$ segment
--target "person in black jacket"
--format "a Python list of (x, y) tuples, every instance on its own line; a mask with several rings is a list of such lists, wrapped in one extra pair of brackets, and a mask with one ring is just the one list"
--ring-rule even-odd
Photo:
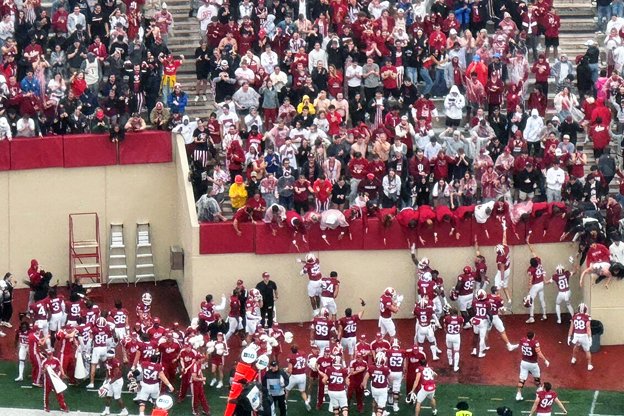
[(269, 273), (265, 272), (261, 275), (263, 280), (256, 285), (256, 289), (260, 291), (263, 301), (261, 311), (261, 325), (266, 328), (271, 328), (273, 324), (274, 314), (274, 308), (275, 302), (278, 298), (278, 289), (276, 283), (270, 279)]
[[(9, 323), (13, 314), (13, 307), (12, 303), (13, 299), (13, 293), (15, 282), (13, 277), (10, 272), (6, 273), (2, 281), (0, 281), (0, 326), (10, 328), (13, 326)], [(0, 328), (0, 334), (3, 333)]]
[(577, 134), (583, 132), (583, 128), (577, 122), (573, 120), (571, 116), (569, 116), (560, 124), (559, 129), (561, 136), (568, 135), (570, 138), (570, 142), (576, 146), (577, 140)]
[(525, 169), (518, 174), (518, 181), (517, 179), (519, 194), (519, 199), (523, 201), (529, 198), (533, 198), (534, 195), (539, 186), (540, 176), (538, 172), (534, 169), (532, 163), (528, 162), (526, 165)]
[(582, 59), (580, 64), (577, 67), (577, 82), (579, 94), (581, 96), (588, 94), (593, 96), (595, 91), (595, 84), (592, 80), (592, 68), (590, 67), (588, 55), (585, 55)]
[(274, 404), (279, 408), (280, 416), (286, 416), (287, 409), (286, 408), (286, 392), (285, 388), (289, 383), (289, 375), (282, 369), (280, 369), (277, 361), (272, 361), (262, 381), (263, 386), (267, 389), (268, 393), (273, 399)]
[(345, 203), (348, 199), (350, 191), (350, 185), (346, 183), (344, 176), (341, 176), (337, 182), (333, 184), (332, 189), (332, 193), (331, 198), (332, 208), (337, 209), (343, 211), (345, 207)]

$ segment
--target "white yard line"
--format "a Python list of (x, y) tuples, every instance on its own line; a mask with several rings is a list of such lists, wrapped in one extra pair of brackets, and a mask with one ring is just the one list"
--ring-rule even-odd
[(592, 415), (594, 414), (594, 412), (597, 400), (599, 395), (599, 391), (597, 389), (594, 394), (589, 414)]
[[(46, 416), (67, 415), (67, 413), (56, 410), (52, 410), (52, 411), (48, 413), (43, 410), (28, 409), (8, 408), (1, 408), (4, 414), (15, 416)], [(71, 413), (78, 413), (82, 416), (99, 416), (101, 413), (81, 412), (72, 411)]]

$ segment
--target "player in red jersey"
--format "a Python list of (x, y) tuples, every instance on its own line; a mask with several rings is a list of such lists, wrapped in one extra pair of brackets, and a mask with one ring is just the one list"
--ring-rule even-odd
[(525, 338), (522, 339), (520, 343), (522, 358), (520, 366), (520, 372), (519, 381), (517, 389), (516, 400), (520, 401), (524, 400), (521, 393), (530, 372), (533, 377), (536, 388), (541, 385), (541, 372), (538, 363), (538, 358), (543, 360), (547, 368), (549, 366), (549, 362), (542, 353), (539, 343), (535, 338), (534, 332), (528, 332)]
[(474, 261), (475, 265), (475, 283), (474, 290), (475, 296), (478, 289), (485, 289), (489, 283), (489, 279), (487, 276), (487, 266), (485, 257), (480, 253), (477, 237), (475, 234), (475, 246), (476, 256)]
[(332, 408), (335, 416), (342, 414), (343, 416), (347, 416), (348, 414), (347, 388), (349, 384), (348, 371), (341, 363), (340, 357), (333, 357), (333, 364), (320, 374), (323, 380), (323, 383), (327, 385), (330, 402), (330, 408)]
[(416, 379), (416, 374), (422, 360), (426, 360), (426, 356), (423, 350), (418, 346), (420, 345), (416, 344), (410, 349), (406, 350), (406, 389), (413, 385)]
[(62, 368), (61, 363), (57, 358), (53, 356), (53, 350), (47, 350), (44, 354), (48, 356), (42, 361), (41, 365), (43, 376), (44, 404), (44, 408), (46, 412), (50, 412), (49, 405), (49, 393), (54, 390), (58, 402), (62, 411), (69, 412), (69, 410), (66, 405), (63, 394), (56, 391), (49, 372), (55, 373), (57, 377), (65, 378), (66, 376)]
[(455, 289), (458, 295), (458, 300), (459, 310), (464, 320), (464, 329), (467, 329), (471, 327), (470, 318), (471, 313), (468, 311), (472, 310), (473, 293), (474, 285), (474, 274), (470, 266), (465, 266), (462, 273), (458, 277)]
[(323, 377), (329, 370), (333, 364), (334, 360), (331, 356), (331, 352), (329, 348), (326, 348), (317, 360), (316, 363), (316, 368), (318, 372), (319, 380), (317, 395), (317, 410), (320, 410), (323, 404), (324, 397), (325, 393), (326, 383)]
[(337, 308), (335, 300), (339, 294), (340, 283), (337, 272), (332, 271), (329, 277), (323, 277), (321, 280), (321, 293), (320, 298), (321, 302), (321, 306), (325, 308), (329, 311), (331, 315), (331, 319), (335, 321), (336, 319)]
[[(214, 344), (214, 350), (211, 354), (212, 368), (213, 379), (211, 381), (210, 386), (214, 386), (216, 383), (216, 388), (219, 389), (223, 387), (224, 368), (224, 364), (225, 358), (229, 353), (228, 346), (223, 333), (219, 332), (217, 335), (217, 339)], [(217, 383), (217, 374), (219, 378)]]
[(587, 312), (588, 308), (584, 303), (580, 303), (577, 308), (577, 312), (572, 318), (572, 319), (568, 334), (568, 345), (574, 345), (571, 363), (576, 364), (576, 355), (580, 347), (585, 351), (588, 365), (587, 366), (588, 370), (593, 370), (592, 358), (590, 350), (592, 342), (591, 322), (591, 318)]
[(169, 380), (175, 380), (176, 371), (178, 365), (177, 360), (181, 350), (180, 344), (174, 340), (172, 331), (169, 331), (165, 333), (164, 340), (158, 344), (158, 350), (160, 354), (160, 358), (164, 373)]
[(202, 358), (202, 357), (192, 346), (187, 340), (179, 355), (177, 361), (179, 363), (181, 372), (181, 381), (178, 399), (178, 403), (181, 403), (186, 396), (186, 394), (191, 385), (192, 368), (194, 363)]
[(155, 401), (160, 394), (160, 388), (159, 384), (161, 380), (168, 388), (170, 392), (174, 392), (174, 387), (166, 377), (164, 373), (161, 365), (157, 363), (158, 358), (155, 354), (149, 361), (143, 361), (140, 366), (141, 368), (140, 372), (142, 376), (140, 383), (140, 389), (136, 396), (135, 401), (139, 403), (139, 410), (140, 416), (144, 416), (146, 404), (151, 401)]
[(60, 344), (60, 347), (58, 348), (59, 354), (58, 358), (61, 363), (64, 373), (68, 375), (70, 384), (74, 385), (78, 385), (78, 383), (74, 376), (76, 361), (75, 355), (76, 349), (79, 345), (78, 338), (79, 334), (77, 328), (67, 325), (56, 332), (56, 337)]
[(543, 389), (538, 391), (534, 402), (531, 410), (528, 416), (532, 416), (535, 414), (538, 416), (551, 416), (552, 412), (552, 404), (555, 403), (559, 406), (564, 414), (568, 413), (562, 402), (560, 401), (556, 392), (552, 388), (552, 384), (546, 381), (543, 385)]
[(448, 315), (444, 318), (444, 328), (446, 332), (446, 339), (447, 355), (449, 366), (453, 367), (455, 372), (459, 371), (459, 367), (461, 339), (460, 334), (464, 321), (462, 316), (458, 316), (458, 312), (455, 308), (451, 308)]
[(361, 299), (361, 308), (357, 315), (353, 315), (351, 307), (345, 310), (345, 316), (338, 320), (338, 339), (342, 348), (347, 352), (349, 359), (348, 363), (353, 359), (357, 341), (357, 328), (358, 322), (362, 319), (366, 303)]
[(49, 335), (49, 314), (48, 297), (31, 304), (28, 312), (35, 327), (39, 327), (43, 329), (42, 330), (44, 335)]
[(425, 273), (433, 271), (429, 265), (429, 258), (424, 257), (419, 261), (416, 256), (415, 251), (416, 244), (414, 243), (410, 247), (411, 254), (411, 258), (414, 264), (417, 265), (417, 277), (419, 281)]
[(428, 299), (433, 300), (435, 296), (434, 291), (436, 284), (433, 280), (431, 272), (425, 272), (422, 276), (417, 283), (419, 299), (426, 297)]
[(216, 320), (215, 315), (216, 311), (221, 311), (225, 309), (226, 303), (226, 299), (224, 294), (221, 295), (221, 302), (218, 306), (213, 303), (213, 295), (209, 294), (205, 296), (205, 301), (201, 302), (200, 307), (200, 311), (198, 315), (200, 322), (205, 322), (205, 325), (209, 325)]
[(537, 255), (533, 247), (530, 243), (530, 231), (526, 240), (528, 248), (531, 252), (530, 266), (527, 270), (529, 294), (532, 300), (529, 310), (530, 316), (526, 323), (535, 323), (534, 314), (535, 298), (539, 297), (540, 302), (542, 309), (542, 316), (541, 320), (543, 321), (547, 319), (545, 302), (544, 297), (544, 281), (546, 274), (542, 265), (541, 260)]
[(81, 322), (85, 324), (95, 325), (96, 321), (101, 315), (101, 311), (99, 306), (93, 304), (93, 303), (89, 298), (85, 302), (85, 307), (82, 312)]
[(136, 354), (139, 349), (139, 345), (140, 343), (138, 337), (138, 332), (133, 331), (123, 339), (121, 341), (123, 355), (123, 360), (124, 364), (129, 363), (129, 357), (135, 358)]
[(417, 372), (415, 381), (408, 396), (412, 398), (411, 400), (414, 401), (414, 394), (416, 403), (415, 415), (418, 416), (422, 405), (425, 399), (430, 399), (433, 415), (437, 415), (437, 409), (435, 397), (435, 389), (436, 391), (435, 378), (437, 375), (427, 364), (426, 360), (421, 360), (421, 366)]
[(85, 301), (78, 295), (79, 294), (75, 292), (70, 295), (69, 299), (66, 303), (65, 308), (67, 315), (67, 323), (75, 326), (79, 324), (82, 314), (82, 312), (85, 306)]
[(366, 385), (368, 380), (371, 379), (371, 393), (373, 400), (373, 415), (382, 416), (384, 413), (388, 398), (388, 389), (390, 382), (390, 370), (387, 365), (387, 359), (385, 354), (381, 352), (376, 355), (374, 363), (369, 369), (364, 378), (363, 384)]
[(16, 332), (15, 339), (15, 346), (16, 346), (19, 363), (18, 366), (18, 377), (14, 380), (17, 382), (23, 381), (23, 377), (26, 359), (27, 359), (29, 352), (29, 335), (31, 331), (28, 322), (22, 321), (19, 326)]
[(500, 312), (503, 312), (507, 309), (504, 305), (504, 301), (500, 295), (500, 291), (498, 287), (494, 286), (491, 289), (491, 293), (488, 297), (489, 307), (489, 314), (491, 319), (492, 325), (501, 335), (501, 337), (506, 344), (508, 351), (513, 351), (519, 347), (519, 344), (511, 344), (507, 335), (505, 329), (504, 325), (500, 317)]
[(502, 289), (509, 304), (511, 305), (512, 299), (510, 292), (508, 288), (511, 269), (511, 259), (509, 246), (507, 244), (506, 222), (502, 222), (503, 228), (503, 236), (502, 243), (496, 246), (495, 249), (497, 255), (496, 260), (497, 268), (497, 272), (495, 276), (495, 286)]
[(159, 317), (153, 317), (152, 320), (153, 325), (147, 332), (148, 335), (151, 340), (156, 340), (157, 344), (167, 331), (165, 328), (160, 325), (161, 321)]
[(398, 404), (402, 380), (403, 380), (403, 375), (406, 365), (406, 351), (400, 348), (398, 339), (395, 339), (390, 350), (386, 354), (390, 371), (391, 385), (391, 395), (388, 401), (388, 404), (392, 404), (394, 412), (398, 412), (399, 408)]
[(362, 354), (363, 357), (365, 361), (369, 362), (373, 355), (372, 352), (371, 346), (369, 342), (367, 342), (366, 336), (365, 334), (361, 334), (357, 343), (356, 344), (355, 351), (356, 349), (356, 354), (358, 353)]
[(239, 289), (235, 288), (232, 293), (232, 295), (229, 300), (228, 327), (228, 331), (225, 336), (225, 339), (228, 340), (233, 335), (238, 332), (241, 336), (241, 340), (244, 340), (244, 337), (241, 332), (243, 329), (241, 315), (241, 300), (240, 302), (241, 293)]
[(383, 338), (382, 332), (376, 332), (375, 340), (371, 342), (370, 346), (371, 350), (371, 359), (374, 359), (379, 352), (386, 353), (391, 347), (391, 343), (387, 340)]
[(296, 262), (304, 264), (300, 273), (302, 275), (308, 275), (309, 280), (307, 289), (313, 311), (314, 318), (318, 315), (321, 304), (320, 298), (321, 292), (321, 281), (322, 277), (320, 269), (320, 262), (313, 253), (307, 253), (304, 260), (298, 258)]
[(436, 316), (440, 321), (445, 308), (451, 308), (446, 298), (444, 288), (444, 283), (443, 279), (439, 276), (439, 272), (436, 270), (431, 270), (432, 281), (434, 282), (433, 295), (433, 304)]
[(391, 287), (387, 287), (380, 298), (380, 315), (378, 323), (382, 336), (389, 335), (392, 341), (396, 335), (396, 327), (392, 319), (392, 315), (398, 312), (400, 306), (403, 300), (403, 296), (396, 293), (395, 289)]
[(94, 326), (92, 335), (93, 341), (93, 347), (91, 355), (91, 367), (90, 384), (86, 387), (89, 389), (94, 389), (94, 378), (96, 369), (100, 362), (106, 361), (109, 339), (113, 336), (109, 325), (105, 318), (101, 317), (97, 319), (95, 327)]
[(489, 315), (490, 303), (489, 303), (487, 294), (484, 289), (479, 289), (476, 294), (476, 298), (473, 303), (473, 308), (475, 315), (471, 318), (474, 333), (473, 342), (473, 349), (471, 355), (481, 358), (485, 357), (486, 343), (486, 339), (488, 332), (490, 322)]
[(114, 330), (115, 336), (117, 340), (121, 340), (125, 338), (129, 329), (129, 314), (127, 310), (123, 308), (122, 300), (115, 300), (115, 307), (109, 311), (109, 316), (112, 320), (114, 324)]
[(555, 283), (558, 290), (558, 294), (556, 300), (556, 305), (557, 323), (561, 325), (561, 305), (564, 301), (572, 319), (574, 312), (570, 300), (571, 297), (570, 284), (569, 285), (571, 275), (569, 271), (565, 270), (563, 265), (559, 264), (556, 268), (556, 272), (552, 275), (551, 279), (545, 282), (547, 284)]
[(329, 312), (326, 308), (321, 308), (319, 316), (315, 317), (310, 328), (311, 332), (310, 335), (310, 339), (314, 341), (315, 344), (319, 346), (321, 355), (323, 355), (325, 349), (329, 349), (329, 346), (332, 335), (336, 331), (334, 322), (329, 319)]
[(364, 409), (363, 397), (366, 384), (365, 381), (365, 376), (368, 371), (368, 365), (362, 354), (358, 352), (355, 356), (355, 359), (349, 364), (349, 386), (347, 394), (348, 398), (348, 403), (350, 404), (354, 394), (355, 395), (357, 408), (360, 413), (363, 413)]
[(431, 304), (427, 298), (421, 298), (416, 304), (414, 308), (413, 313), (416, 318), (416, 324), (414, 341), (423, 346), (425, 339), (430, 343), (430, 347), (432, 354), (434, 360), (439, 360), (438, 353), (442, 351), (437, 348), (437, 344), (434, 332), (434, 326), (439, 324), (435, 315), (432, 302)]
[(148, 293), (143, 293), (140, 303), (138, 303), (135, 309), (138, 320), (141, 321), (151, 314), (151, 310), (152, 296)]
[(291, 354), (287, 359), (288, 367), (286, 371), (289, 376), (289, 382), (285, 389), (286, 391), (286, 400), (288, 400), (289, 392), (292, 390), (298, 390), (301, 394), (305, 406), (308, 411), (311, 411), (310, 400), (306, 393), (306, 371), (308, 367), (308, 361), (305, 355), (299, 352), (299, 349), (297, 345), (291, 345)]
[(129, 414), (121, 396), (124, 382), (123, 379), (121, 367), (121, 362), (115, 358), (115, 354), (114, 350), (109, 350), (107, 353), (107, 358), (104, 364), (107, 375), (104, 384), (108, 386), (105, 401), (105, 408), (101, 415), (105, 416), (110, 414), (110, 406), (112, 399), (116, 400), (121, 410), (119, 414), (121, 416), (125, 416)]
[(32, 384), (38, 387), (42, 387), (43, 368), (42, 365), (43, 358), (46, 347), (49, 343), (48, 339), (50, 335), (44, 335), (42, 326), (35, 326), (28, 336), (28, 350), (30, 355), (30, 359), (32, 367)]
[(52, 346), (56, 339), (56, 332), (59, 331), (64, 324), (64, 320), (66, 315), (65, 304), (65, 298), (61, 295), (57, 295), (57, 290), (53, 288), (48, 291), (49, 326), (49, 330), (51, 333)]
[(199, 415), (199, 406), (201, 405), (203, 415), (210, 415), (210, 408), (206, 399), (204, 387), (206, 383), (206, 378), (202, 371), (202, 359), (194, 362), (191, 369), (192, 406), (193, 415)]

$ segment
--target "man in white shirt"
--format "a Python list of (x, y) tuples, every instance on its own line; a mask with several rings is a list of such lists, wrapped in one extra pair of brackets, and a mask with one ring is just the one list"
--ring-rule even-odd
[(563, 184), (565, 180), (565, 173), (560, 167), (558, 163), (554, 163), (552, 167), (547, 170), (546, 175), (546, 181), (547, 187), (546, 191), (547, 201), (550, 205), (553, 201), (560, 202), (561, 200), (561, 189)]
[[(24, 114), (24, 116), (18, 120), (16, 126), (17, 132), (16, 137), (35, 137), (35, 126), (34, 119), (30, 118), (28, 114)], [(41, 132), (40, 135), (41, 137)]]
[(230, 108), (227, 104), (222, 107), (223, 112), (218, 118), (219, 123), (222, 127), (222, 134), (228, 131), (230, 125), (236, 126), (239, 120), (238, 115), (234, 112), (230, 111)]
[(611, 262), (615, 263), (619, 263), (619, 264), (624, 266), (624, 244), (619, 240), (621, 240), (619, 236), (613, 236), (612, 239), (613, 243), (609, 247), (610, 254), (610, 258)]
[(390, 4), (388, 1), (373, 0), (369, 5), (368, 8), (369, 12), (373, 17), (376, 20), (380, 18), (382, 14), (383, 11), (388, 9)]
[(358, 65), (358, 61), (353, 60), (352, 64), (347, 67), (345, 74), (347, 80), (348, 90), (349, 99), (354, 99), (356, 92), (360, 92), (361, 87), (362, 83), (362, 67)]
[(283, 87), (287, 84), (288, 80), (286, 73), (282, 71), (278, 65), (276, 65), (273, 69), (273, 70), (269, 78), (272, 81), (275, 88), (279, 93)]
[(323, 63), (323, 67), (326, 68), (328, 67), (327, 62), (327, 53), (321, 47), (320, 43), (316, 42), (314, 46), (314, 49), (309, 53), (308, 58), (309, 72), (312, 73), (313, 69), (317, 67), (317, 62), (321, 61)]
[(271, 45), (266, 45), (265, 50), (260, 57), (260, 61), (261, 65), (265, 70), (266, 74), (273, 74), (275, 66), (278, 66), (279, 62), (279, 58), (277, 54), (272, 51)]
[(238, 84), (241, 85), (246, 81), (250, 83), (253, 83), (255, 76), (254, 72), (249, 68), (247, 61), (240, 60), (240, 67), (236, 69), (235, 74), (236, 79)]
[(67, 29), (69, 34), (73, 34), (77, 29), (77, 24), (81, 24), (84, 29), (86, 26), (86, 19), (85, 15), (80, 12), (80, 7), (76, 6), (73, 13), (68, 15), (67, 20)]
[(207, 27), (211, 20), (213, 16), (217, 16), (218, 10), (214, 3), (210, 2), (203, 3), (201, 7), (198, 10), (197, 14), (197, 18), (199, 22), (201, 39), (206, 39), (207, 31)]

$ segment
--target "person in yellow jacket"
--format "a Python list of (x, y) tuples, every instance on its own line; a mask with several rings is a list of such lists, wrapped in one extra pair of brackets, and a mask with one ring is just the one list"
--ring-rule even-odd
[(300, 114), (302, 113), (304, 107), (307, 107), (309, 111), (309, 114), (314, 115), (316, 112), (314, 105), (310, 102), (310, 98), (307, 94), (302, 97), (302, 102), (298, 104), (297, 109), (297, 113)]
[(230, 187), (229, 192), (229, 196), (231, 200), (232, 209), (237, 210), (245, 205), (247, 201), (248, 195), (245, 185), (243, 182), (243, 177), (240, 175), (236, 175), (234, 183)]
[(456, 412), (456, 416), (472, 416), (472, 412), (469, 411), (469, 406), (467, 402), (462, 401), (457, 404), (456, 407), (458, 410), (458, 412)]

